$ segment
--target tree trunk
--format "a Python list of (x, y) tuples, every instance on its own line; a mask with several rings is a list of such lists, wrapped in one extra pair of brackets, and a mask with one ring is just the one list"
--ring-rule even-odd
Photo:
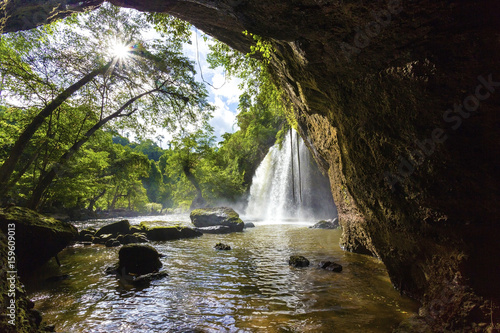
[(63, 165), (80, 149), (82, 145), (88, 141), (93, 134), (111, 120), (119, 117), (132, 115), (131, 114), (136, 111), (134, 110), (127, 114), (122, 114), (123, 111), (134, 102), (144, 96), (160, 90), (158, 89), (153, 89), (132, 98), (116, 111), (107, 117), (101, 120), (85, 133), (82, 139), (76, 142), (67, 152), (63, 154), (59, 160), (39, 181), (28, 204), (28, 208), (35, 210), (38, 208), (41, 199), (44, 193), (56, 176), (62, 165)]
[(198, 182), (195, 177), (187, 166), (183, 166), (183, 171), (186, 176), (191, 183), (192, 183), (195, 188), (197, 192), (197, 194), (190, 207), (191, 209), (202, 208), (206, 206), (206, 201), (203, 197), (201, 188)]
[(62, 92), (39, 113), (24, 130), (15, 143), (8, 157), (0, 168), (0, 198), (5, 197), (9, 180), (21, 156), (32, 137), (48, 116), (49, 116), (64, 102), (73, 94), (98, 75), (103, 74), (110, 68), (112, 62), (110, 62), (105, 65), (93, 71), (85, 76), (77, 82)]
[(108, 210), (112, 210), (115, 209), (115, 206), (118, 198), (120, 197), (119, 192), (119, 187), (117, 187), (115, 191), (115, 193), (113, 197), (112, 201), (110, 205), (108, 205)]
[(87, 210), (91, 211), (91, 213), (94, 209), (94, 206), (97, 201), (98, 200), (103, 196), (104, 196), (107, 190), (104, 190), (96, 196), (91, 199), (90, 198), (89, 204)]

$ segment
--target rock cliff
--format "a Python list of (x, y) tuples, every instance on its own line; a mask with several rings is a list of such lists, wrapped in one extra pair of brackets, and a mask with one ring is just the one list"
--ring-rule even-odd
[[(377, 255), (384, 261), (394, 284), (400, 291), (422, 301), (421, 318), (405, 325), (425, 324), (435, 331), (485, 331), (499, 325), (500, 280), (497, 269), (500, 265), (499, 219), (500, 71), (500, 2), (492, 0), (466, 1), (395, 0), (375, 1), (303, 0), (299, 1), (197, 0), (112, 0), (114, 4), (146, 11), (168, 12), (189, 21), (206, 32), (242, 51), (248, 50), (252, 42), (240, 32), (246, 30), (270, 39), (274, 52), (270, 66), (276, 82), (284, 88), (293, 107), (299, 131), (307, 141), (318, 163), (330, 179), (344, 234), (342, 245), (348, 250)], [(99, 1), (67, 2), (62, 6), (56, 1), (42, 3), (32, 0), (6, 2), (4, 25), (6, 31), (29, 28), (73, 11), (99, 5)]]

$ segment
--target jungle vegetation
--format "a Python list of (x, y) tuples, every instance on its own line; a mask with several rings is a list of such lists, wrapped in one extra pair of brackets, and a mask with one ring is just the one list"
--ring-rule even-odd
[[(142, 212), (172, 208), (187, 209), (194, 204), (203, 205), (224, 201), (235, 201), (245, 195), (255, 169), (286, 125), (280, 91), (274, 85), (263, 61), (236, 51), (217, 41), (213, 41), (208, 61), (212, 67), (223, 66), (228, 76), (243, 78), (243, 92), (239, 101), (236, 132), (224, 134), (222, 142), (216, 142), (213, 129), (209, 124), (214, 108), (208, 101), (206, 84), (195, 80), (195, 64), (182, 53), (183, 45), (190, 42), (191, 25), (164, 14), (145, 14), (108, 5), (90, 13), (76, 15), (37, 29), (1, 35), (0, 43), (0, 196), (2, 204), (15, 204), (43, 211), (58, 211), (76, 209), (106, 209), (125, 208)], [(173, 137), (165, 148), (150, 138), (158, 128), (166, 129)]]

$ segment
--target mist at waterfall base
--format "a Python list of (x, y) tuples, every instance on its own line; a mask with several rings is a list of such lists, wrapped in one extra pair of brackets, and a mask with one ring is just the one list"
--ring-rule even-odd
[(272, 146), (268, 153), (257, 169), (253, 178), (247, 207), (243, 215), (247, 218), (268, 221), (299, 220), (310, 220), (331, 219), (337, 217), (337, 211), (331, 193), (329, 179), (321, 173), (310, 152), (301, 137), (292, 129), (287, 135), (281, 146), (277, 145)]

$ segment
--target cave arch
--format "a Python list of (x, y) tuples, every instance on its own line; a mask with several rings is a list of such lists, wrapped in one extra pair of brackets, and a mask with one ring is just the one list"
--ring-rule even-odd
[[(383, 259), (394, 283), (403, 292), (421, 301), (428, 324), (438, 331), (451, 327), (464, 329), (473, 323), (488, 323), (492, 301), (500, 302), (500, 282), (496, 267), (500, 267), (500, 257), (484, 253), (499, 253), (499, 209), (500, 95), (498, 87), (500, 79), (499, 2), (492, 0), (469, 2), (420, 0), (409, 2), (394, 0), (379, 2), (352, 1), (347, 4), (338, 1), (320, 0), (287, 1), (203, 0), (190, 1), (178, 0), (113, 0), (112, 4), (141, 10), (167, 12), (185, 20), (240, 51), (248, 51), (252, 41), (240, 33), (244, 30), (269, 38), (275, 50), (271, 70), (295, 107), (294, 111), (302, 136), (306, 137), (318, 163), (329, 176), (344, 232), (343, 245), (350, 250), (362, 249)], [(5, 32), (31, 28), (77, 11), (98, 7), (103, 1), (58, 1), (12, 0), (4, 3), (1, 25)], [(490, 96), (481, 101), (477, 110), (469, 112), (464, 103), (478, 91), (490, 91)], [(441, 131), (442, 142), (430, 143), (436, 130)], [(424, 158), (416, 161), (417, 149)], [(476, 306), (467, 309), (466, 302)], [(432, 306), (440, 301), (443, 306)]]

